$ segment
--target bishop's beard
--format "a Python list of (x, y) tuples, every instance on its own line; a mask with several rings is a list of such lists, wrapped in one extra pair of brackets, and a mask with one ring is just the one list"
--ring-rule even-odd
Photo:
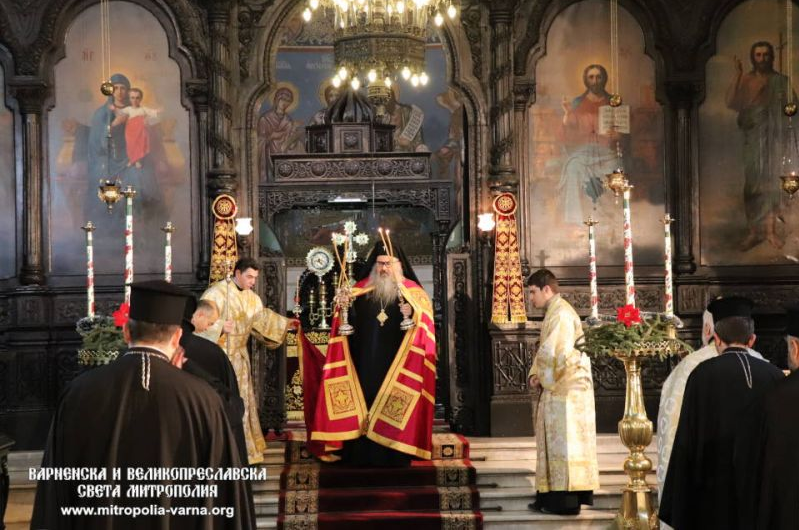
[(395, 280), (389, 275), (382, 275), (374, 269), (370, 276), (370, 284), (375, 288), (367, 295), (370, 299), (378, 301), (382, 306), (386, 306), (394, 302), (398, 302), (398, 286)]

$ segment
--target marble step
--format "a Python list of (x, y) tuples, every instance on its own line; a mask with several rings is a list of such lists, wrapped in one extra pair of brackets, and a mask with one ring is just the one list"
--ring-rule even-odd
[[(579, 516), (559, 516), (539, 513), (528, 510), (512, 512), (483, 512), (485, 530), (572, 530), (595, 529), (611, 529), (615, 518), (615, 512), (611, 511), (592, 509), (583, 509)], [(258, 516), (256, 525), (257, 529), (270, 530), (277, 528), (276, 518), (272, 516)]]
[(615, 511), (583, 508), (579, 516), (560, 516), (540, 513), (529, 510), (506, 512), (483, 512), (484, 530), (572, 530), (595, 529), (611, 529), (615, 518)]
[[(537, 450), (534, 438), (518, 438), (488, 439), (484, 438), (470, 439), (475, 441), (470, 446), (470, 458), (474, 461), (503, 460), (532, 460), (536, 458)], [(622, 462), (629, 455), (629, 451), (615, 435), (599, 435), (597, 442), (597, 455), (600, 460), (618, 459)], [(652, 442), (645, 453), (656, 466), (657, 456), (656, 444)]]
[[(480, 508), (485, 512), (519, 512), (527, 510), (530, 503), (534, 502), (536, 492), (534, 487), (517, 487), (515, 488), (494, 488), (480, 489)], [(594, 492), (594, 503), (592, 509), (597, 510), (609, 510), (614, 511), (618, 509), (621, 503), (621, 488), (606, 489), (601, 488)]]

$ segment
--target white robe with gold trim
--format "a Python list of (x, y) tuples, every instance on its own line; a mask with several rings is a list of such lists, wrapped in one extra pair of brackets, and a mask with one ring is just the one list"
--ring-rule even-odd
[[(251, 362), (247, 346), (250, 335), (263, 342), (270, 348), (276, 348), (283, 342), (291, 320), (264, 307), (259, 296), (251, 290), (240, 290), (233, 281), (228, 284), (223, 280), (212, 284), (200, 298), (215, 302), (219, 310), (219, 318), (215, 324), (199, 335), (216, 343), (225, 350), (235, 371), (239, 388), (245, 407), (243, 423), (249, 463), (253, 464), (263, 462), (263, 455), (266, 445), (260, 425), (251, 373)], [(234, 331), (227, 337), (222, 331), (225, 320), (234, 321)]]
[(539, 492), (564, 491), (592, 491), (598, 489), (599, 481), (596, 448), (596, 425), (593, 384), (590, 359), (574, 347), (575, 341), (583, 335), (582, 325), (578, 315), (567, 301), (556, 295), (549, 302), (543, 323), (538, 351), (530, 375), (537, 375), (543, 388), (538, 407), (536, 423), (537, 460), (536, 485)]

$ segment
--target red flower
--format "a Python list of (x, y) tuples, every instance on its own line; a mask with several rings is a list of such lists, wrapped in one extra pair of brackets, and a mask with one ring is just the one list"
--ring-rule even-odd
[(128, 303), (122, 303), (117, 311), (113, 311), (112, 315), (114, 319), (114, 323), (116, 327), (123, 327), (127, 323), (129, 319), (130, 307)]
[(629, 328), (632, 324), (641, 322), (640, 313), (639, 309), (632, 305), (625, 305), (625, 306), (617, 308), (617, 321), (624, 323), (625, 326)]

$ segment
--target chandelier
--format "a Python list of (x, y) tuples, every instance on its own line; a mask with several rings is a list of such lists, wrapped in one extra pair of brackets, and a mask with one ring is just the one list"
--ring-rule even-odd
[(451, 19), (457, 17), (457, 9), (451, 0), (308, 0), (302, 15), (305, 22), (310, 22), (315, 12), (321, 9), (323, 13), (333, 12), (334, 34), (334, 58), (337, 72), (332, 79), (333, 85), (337, 87), (348, 81), (355, 91), (366, 83), (369, 100), (380, 108), (389, 98), (391, 83), (401, 78), (413, 86), (426, 85), (429, 79), (425, 69), (425, 48), (428, 24), (431, 19), (439, 27), (444, 23), (445, 15)]

